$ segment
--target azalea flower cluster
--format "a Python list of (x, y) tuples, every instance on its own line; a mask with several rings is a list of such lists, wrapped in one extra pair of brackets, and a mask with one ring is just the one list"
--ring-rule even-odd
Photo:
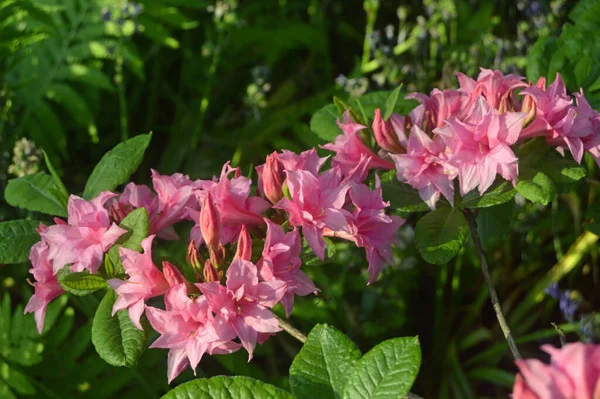
[(536, 359), (516, 360), (520, 372), (516, 377), (512, 398), (517, 399), (595, 399), (600, 398), (600, 345), (577, 343), (570, 343), (559, 349), (546, 345), (542, 346), (543, 350), (551, 356), (550, 364), (546, 364)]
[(396, 170), (398, 180), (409, 184), (418, 191), (424, 202), (433, 210), (441, 195), (454, 206), (454, 180), (458, 179), (459, 189), (462, 196), (475, 189), (484, 194), (499, 176), (515, 185), (519, 174), (517, 157), (513, 151), (514, 145), (533, 137), (544, 137), (548, 143), (564, 155), (566, 148), (579, 164), (585, 151), (589, 152), (600, 166), (600, 114), (591, 108), (582, 91), (574, 94), (575, 100), (568, 96), (564, 83), (559, 74), (551, 85), (547, 86), (544, 76), (534, 85), (525, 82), (523, 77), (482, 68), (476, 81), (458, 72), (460, 88), (455, 90), (433, 90), (430, 94), (412, 93), (405, 98), (421, 102), (407, 116), (393, 114), (385, 121), (379, 110), (375, 111), (372, 128), (379, 149), (375, 151), (361, 139), (361, 132), (367, 127), (353, 122), (348, 114), (340, 125), (344, 134), (337, 137), (335, 143), (323, 147), (337, 152), (333, 162), (345, 170), (353, 167), (363, 155), (371, 158), (370, 167)]
[[(57, 279), (59, 271), (101, 273), (118, 296), (112, 313), (126, 310), (134, 327), (143, 329), (142, 317), (145, 313), (150, 325), (161, 335), (150, 347), (169, 349), (168, 380), (172, 380), (188, 366), (195, 370), (204, 354), (225, 354), (245, 348), (251, 360), (255, 346), (281, 330), (278, 320), (271, 310), (279, 302), (289, 317), (296, 297), (317, 293), (318, 289), (302, 269), (303, 237), (317, 258), (325, 260), (325, 237), (335, 237), (353, 242), (366, 251), (370, 283), (376, 279), (384, 265), (392, 262), (392, 245), (403, 219), (385, 213), (388, 203), (383, 201), (380, 181), (376, 177), (373, 189), (366, 185), (371, 158), (363, 155), (352, 169), (342, 168), (336, 164), (324, 169), (328, 158), (321, 158), (313, 148), (300, 154), (287, 151), (275, 152), (266, 157), (266, 163), (257, 167), (258, 183), (253, 196), (252, 181), (227, 163), (219, 176), (209, 180), (193, 180), (182, 174), (167, 176), (152, 171), (153, 188), (129, 183), (121, 193), (103, 192), (89, 202), (72, 194), (68, 202), (68, 220), (55, 219), (55, 225), (38, 227), (42, 240), (32, 248), (30, 256), (35, 292), (24, 311), (35, 313), (38, 331), (42, 333), (46, 308), (49, 302), (64, 292)], [(141, 241), (142, 252), (118, 247), (124, 274), (116, 277), (106, 275), (103, 262), (107, 253), (127, 231), (118, 225), (129, 213), (138, 208), (146, 209), (149, 219), (149, 236)], [(152, 248), (160, 239), (179, 240), (174, 224), (189, 221), (189, 242), (186, 259), (194, 278), (188, 280), (177, 266), (167, 261), (158, 267), (152, 259)], [(148, 305), (148, 299), (164, 296), (164, 308)], [(262, 251), (256, 251), (253, 242), (262, 244)]]

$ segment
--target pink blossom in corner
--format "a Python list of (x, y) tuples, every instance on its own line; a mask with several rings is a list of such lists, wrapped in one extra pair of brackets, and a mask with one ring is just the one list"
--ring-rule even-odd
[(68, 224), (59, 219), (55, 219), (57, 224), (49, 227), (41, 235), (49, 243), (49, 253), (48, 258), (53, 261), (53, 269), (55, 274), (63, 267), (68, 264), (72, 264), (71, 271), (78, 271), (88, 270), (92, 273), (96, 273), (103, 260), (103, 255), (117, 240), (126, 231), (115, 224), (111, 222), (108, 212), (103, 206), (106, 201), (117, 195), (110, 192), (104, 192), (89, 202), (72, 194), (68, 202)]
[[(523, 80), (524, 78), (518, 75), (510, 74), (505, 75), (498, 70), (493, 70), (482, 68), (476, 81), (458, 71), (457, 75), (461, 90), (470, 95), (474, 93), (477, 95), (479, 90), (491, 107), (497, 110), (501, 109), (503, 101), (509, 102), (513, 105), (510, 97), (515, 89), (528, 86)], [(508, 111), (510, 109), (504, 109), (502, 112)]]
[(287, 182), (292, 200), (284, 198), (273, 207), (288, 212), (290, 225), (302, 227), (302, 232), (309, 245), (317, 256), (323, 260), (325, 252), (325, 243), (323, 239), (323, 229), (328, 228), (335, 231), (347, 229), (346, 211), (342, 209), (346, 200), (346, 194), (349, 188), (348, 184), (341, 184), (341, 178), (338, 168), (333, 168), (322, 174), (318, 178), (309, 172), (303, 171), (287, 171)]
[(406, 153), (405, 149), (407, 144), (407, 137), (404, 130), (405, 121), (405, 117), (397, 114), (392, 114), (387, 121), (383, 120), (380, 109), (378, 107), (375, 111), (372, 127), (376, 140), (379, 145), (383, 150), (393, 153)]
[(227, 271), (226, 287), (217, 282), (196, 284), (203, 293), (210, 308), (215, 315), (215, 319), (224, 320), (224, 325), (233, 329), (243, 346), (249, 353), (249, 361), (252, 357), (253, 351), (261, 333), (270, 334), (281, 331), (278, 321), (269, 309), (282, 299), (287, 284), (280, 281), (259, 282), (257, 268), (253, 263), (238, 258), (232, 262)]
[(555, 348), (549, 345), (545, 345), (541, 348), (552, 356), (550, 364), (546, 364), (536, 359), (517, 360), (516, 363), (520, 371), (517, 375), (513, 389), (513, 399), (600, 399), (600, 345), (577, 343), (570, 343), (561, 348)]
[(354, 122), (347, 111), (343, 117), (343, 122), (337, 122), (343, 134), (337, 136), (334, 143), (322, 145), (321, 147), (328, 150), (337, 152), (332, 161), (332, 166), (339, 166), (344, 174), (353, 169), (360, 160), (362, 155), (371, 156), (370, 168), (379, 168), (389, 170), (393, 169), (393, 163), (385, 160), (376, 155), (363, 141), (360, 135), (360, 131), (366, 129), (366, 127)]
[(168, 379), (169, 383), (190, 365), (194, 372), (204, 353), (213, 354), (224, 354), (231, 353), (239, 349), (240, 345), (232, 341), (235, 337), (235, 331), (222, 319), (213, 317), (205, 297), (201, 296), (193, 299), (188, 296), (185, 284), (178, 284), (168, 290), (165, 296), (165, 310), (158, 309), (153, 307), (146, 307), (146, 314), (151, 325), (161, 336), (151, 344), (150, 348), (164, 348), (169, 349), (168, 362)]
[(130, 319), (137, 328), (142, 330), (140, 319), (144, 311), (144, 304), (147, 299), (164, 294), (170, 286), (186, 282), (185, 279), (177, 269), (168, 262), (163, 262), (163, 273), (152, 262), (152, 243), (155, 235), (145, 238), (142, 242), (143, 253), (120, 247), (120, 255), (125, 271), (129, 276), (128, 280), (111, 279), (106, 282), (118, 293), (118, 298), (113, 307), (112, 312), (113, 317), (119, 310), (128, 309)]
[(450, 118), (445, 126), (434, 131), (444, 137), (452, 150), (453, 154), (450, 161), (458, 167), (461, 194), (464, 195), (478, 186), (481, 195), (493, 184), (497, 174), (515, 184), (518, 176), (518, 161), (510, 146), (516, 142), (519, 136), (526, 113), (507, 112), (500, 115), (484, 101), (480, 97), (464, 122), (454, 118)]
[(454, 201), (454, 189), (452, 180), (457, 176), (457, 169), (447, 161), (450, 156), (446, 153), (447, 149), (442, 137), (437, 136), (433, 141), (422, 129), (415, 125), (411, 129), (407, 147), (407, 154), (390, 154), (396, 165), (397, 177), (399, 181), (407, 183), (417, 190), (421, 198), (431, 209), (434, 209), (441, 193), (452, 205)]
[(530, 97), (536, 105), (536, 119), (522, 131), (520, 139), (536, 136), (541, 136), (545, 137), (549, 144), (559, 146), (566, 146), (570, 151), (574, 159), (579, 163), (582, 159), (584, 150), (583, 137), (589, 135), (589, 130), (585, 129), (578, 129), (574, 128), (576, 113), (576, 108), (572, 106), (573, 101), (568, 95), (563, 81), (558, 72), (555, 81), (547, 88), (545, 88), (545, 78), (541, 78), (537, 84), (522, 91), (521, 94)]
[(305, 296), (318, 291), (311, 279), (300, 269), (302, 263), (300, 259), (300, 254), (302, 250), (302, 240), (296, 228), (290, 232), (284, 232), (283, 228), (269, 220), (265, 219), (267, 226), (267, 235), (265, 241), (262, 257), (257, 264), (260, 277), (265, 281), (282, 281), (286, 283), (285, 293), (281, 299), (281, 303), (285, 310), (288, 317), (291, 313), (294, 303), (294, 295)]
[[(55, 275), (54, 275), (52, 263), (48, 257), (49, 251), (47, 242), (43, 239), (33, 246), (30, 252), (29, 259), (33, 265), (30, 271), (35, 280), (34, 287), (34, 293), (24, 309), (24, 313), (34, 312), (37, 330), (42, 335), (47, 305), (54, 299), (65, 292), (59, 284)], [(41, 233), (46, 230), (46, 226), (41, 223), (37, 231)]]
[(594, 110), (590, 105), (584, 95), (583, 90), (578, 93), (575, 93), (576, 101), (576, 117), (573, 126), (573, 130), (579, 131), (583, 133), (587, 133), (582, 139), (585, 151), (589, 152), (600, 167), (600, 113)]

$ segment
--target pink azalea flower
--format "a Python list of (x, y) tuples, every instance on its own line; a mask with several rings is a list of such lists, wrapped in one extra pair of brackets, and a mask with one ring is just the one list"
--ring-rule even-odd
[(375, 110), (374, 120), (372, 126), (376, 141), (383, 150), (393, 153), (405, 153), (405, 149), (407, 144), (407, 138), (404, 130), (405, 120), (403, 116), (396, 114), (392, 114), (387, 122), (383, 120), (380, 109), (379, 108)]
[(250, 196), (251, 186), (251, 180), (243, 176), (238, 175), (231, 179), (228, 177), (232, 172), (239, 173), (239, 169), (230, 167), (228, 162), (224, 167), (219, 182), (210, 191), (212, 198), (218, 209), (221, 218), (222, 230), (221, 242), (225, 244), (235, 240), (237, 237), (243, 224), (252, 225), (260, 225), (264, 223), (261, 214), (270, 208), (270, 203), (262, 198), (255, 196)]
[(359, 132), (367, 127), (354, 122), (347, 111), (343, 117), (343, 122), (337, 121), (338, 125), (343, 132), (343, 134), (337, 136), (334, 143), (325, 144), (320, 147), (336, 152), (332, 162), (332, 166), (339, 166), (342, 172), (346, 173), (355, 167), (360, 160), (363, 154), (371, 158), (370, 168), (380, 168), (388, 170), (393, 169), (393, 163), (385, 160), (376, 155), (363, 141)]
[(287, 284), (280, 281), (259, 282), (256, 266), (252, 263), (238, 258), (232, 262), (227, 271), (226, 287), (217, 282), (197, 284), (204, 295), (210, 308), (215, 315), (215, 320), (223, 320), (224, 326), (232, 328), (244, 347), (248, 352), (250, 361), (255, 346), (262, 333), (270, 334), (281, 331), (278, 321), (269, 309), (282, 299)]
[(177, 269), (168, 262), (163, 262), (163, 273), (152, 262), (152, 242), (155, 236), (146, 237), (142, 242), (143, 253), (120, 247), (120, 255), (125, 271), (129, 276), (129, 280), (111, 279), (106, 282), (118, 293), (118, 298), (113, 307), (112, 313), (113, 317), (119, 310), (128, 309), (131, 321), (138, 329), (143, 330), (140, 320), (144, 310), (144, 304), (147, 299), (162, 295), (171, 287), (177, 284), (185, 283), (185, 279)]
[(71, 271), (78, 271), (88, 270), (92, 273), (96, 273), (103, 260), (103, 255), (117, 240), (126, 231), (115, 224), (111, 222), (108, 212), (103, 206), (106, 201), (116, 195), (110, 192), (104, 192), (90, 202), (71, 194), (68, 203), (68, 224), (58, 218), (54, 220), (59, 224), (48, 227), (46, 231), (42, 233), (42, 237), (49, 243), (49, 257), (53, 262), (53, 269), (55, 274), (63, 267), (68, 264), (72, 264)]
[(526, 113), (507, 112), (500, 115), (484, 101), (480, 98), (476, 103), (470, 114), (464, 122), (454, 118), (450, 118), (445, 126), (436, 130), (436, 133), (446, 138), (453, 152), (450, 161), (458, 167), (461, 194), (464, 195), (475, 188), (479, 187), (479, 193), (483, 194), (493, 183), (497, 174), (515, 184), (518, 176), (518, 161), (510, 146), (518, 140)]
[(567, 94), (565, 86), (559, 73), (554, 81), (546, 90), (545, 85), (545, 78), (541, 78), (537, 84), (522, 91), (521, 94), (528, 96), (533, 100), (536, 105), (536, 117), (531, 124), (524, 129), (521, 135), (522, 138), (537, 136), (544, 136), (551, 145), (563, 146), (566, 145), (569, 149), (574, 159), (580, 164), (584, 150), (583, 137), (589, 135), (589, 129), (574, 129), (576, 110), (572, 105), (573, 101)]
[(390, 155), (395, 162), (398, 180), (409, 184), (418, 191), (421, 198), (431, 209), (434, 209), (441, 193), (452, 205), (454, 201), (454, 189), (452, 181), (457, 176), (457, 169), (448, 162), (447, 148), (442, 137), (438, 136), (433, 140), (415, 124), (411, 129), (407, 147), (407, 154), (394, 154)]
[(298, 154), (287, 150), (283, 150), (278, 157), (283, 166), (284, 170), (292, 171), (297, 170), (303, 170), (308, 171), (314, 175), (317, 176), (321, 168), (328, 158), (329, 157), (319, 157), (315, 148), (313, 148)]
[(546, 344), (541, 348), (552, 356), (550, 364), (546, 364), (536, 359), (517, 360), (516, 363), (520, 371), (517, 375), (513, 391), (513, 399), (600, 399), (600, 345), (577, 343), (566, 344), (563, 348), (558, 349)]
[(157, 195), (153, 193), (147, 185), (137, 185), (134, 183), (129, 183), (118, 197), (112, 198), (106, 202), (105, 206), (108, 210), (111, 218), (115, 223), (119, 223), (132, 211), (139, 208), (144, 208), (148, 211), (149, 217), (152, 217), (156, 210), (158, 203)]
[[(457, 75), (461, 90), (470, 95), (474, 93), (477, 95), (479, 90), (483, 94), (488, 104), (494, 109), (499, 110), (502, 106), (502, 102), (509, 102), (511, 95), (516, 88), (528, 86), (523, 80), (525, 78), (512, 74), (505, 75), (501, 72), (497, 70), (492, 70), (481, 68), (481, 71), (476, 81), (465, 75), (459, 72)], [(509, 110), (506, 105), (502, 111), (503, 113)]]
[(287, 318), (290, 315), (294, 304), (294, 295), (305, 296), (318, 291), (311, 279), (300, 269), (302, 263), (300, 259), (300, 254), (302, 250), (302, 240), (296, 228), (289, 233), (284, 232), (283, 228), (269, 220), (265, 219), (267, 226), (267, 234), (261, 258), (257, 264), (260, 276), (264, 281), (282, 281), (286, 283), (285, 293), (280, 301), (286, 312)]
[(406, 221), (398, 216), (387, 216), (384, 209), (389, 206), (389, 202), (383, 202), (380, 179), (376, 176), (376, 188), (372, 191), (364, 184), (353, 186), (350, 190), (350, 197), (355, 207), (352, 220), (351, 237), (340, 237), (350, 239), (359, 247), (365, 247), (369, 264), (368, 270), (369, 274), (369, 285), (375, 281), (386, 263), (391, 265), (393, 262), (391, 245), (396, 242), (398, 228)]
[(444, 90), (434, 89), (429, 96), (421, 93), (412, 93), (404, 98), (417, 100), (422, 103), (410, 112), (409, 117), (412, 124), (417, 126), (424, 130), (429, 132), (436, 128), (444, 125), (446, 119), (452, 116), (462, 120), (466, 117), (471, 104), (473, 103), (473, 97), (461, 91), (453, 90)]
[[(47, 306), (51, 301), (63, 293), (64, 291), (58, 282), (53, 270), (53, 266), (48, 256), (49, 252), (48, 243), (43, 239), (33, 246), (30, 253), (29, 259), (33, 265), (29, 272), (35, 277), (34, 290), (34, 294), (30, 299), (23, 312), (28, 313), (33, 312), (35, 317), (37, 331), (42, 334)], [(41, 233), (46, 230), (46, 225), (40, 224), (38, 231)]]
[(194, 181), (190, 180), (188, 176), (177, 173), (170, 176), (165, 175), (161, 175), (156, 171), (152, 169), (152, 179), (154, 188), (158, 195), (158, 203), (155, 214), (151, 215), (151, 224), (150, 231), (154, 234), (159, 234), (159, 238), (172, 239), (179, 239), (171, 225), (184, 220), (190, 220), (189, 209), (198, 211), (200, 207), (197, 196), (200, 192), (213, 186), (215, 182), (199, 180)]
[(274, 208), (282, 209), (289, 213), (289, 221), (291, 226), (301, 226), (303, 234), (309, 245), (320, 259), (324, 260), (325, 244), (322, 234), (325, 227), (335, 231), (347, 228), (346, 212), (342, 208), (346, 200), (346, 196), (349, 186), (341, 183), (341, 179), (338, 168), (334, 168), (316, 177), (307, 171), (287, 171), (287, 182), (292, 200), (285, 198), (276, 204)]
[(168, 363), (168, 379), (169, 383), (190, 365), (194, 372), (204, 353), (213, 354), (224, 354), (231, 353), (239, 349), (240, 345), (232, 341), (235, 337), (235, 331), (223, 319), (213, 318), (206, 300), (203, 296), (193, 299), (188, 296), (185, 284), (178, 284), (168, 290), (165, 296), (165, 310), (150, 307), (146, 307), (146, 314), (153, 328), (162, 335), (152, 343), (151, 348), (169, 348)]
[(577, 105), (575, 109), (577, 115), (574, 122), (573, 129), (574, 130), (587, 133), (582, 139), (585, 151), (589, 152), (596, 161), (596, 162), (600, 167), (600, 113), (591, 108), (581, 89), (580, 93), (575, 93)]

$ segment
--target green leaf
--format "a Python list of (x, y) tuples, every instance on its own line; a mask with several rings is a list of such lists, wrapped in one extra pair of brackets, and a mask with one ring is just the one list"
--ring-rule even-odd
[(468, 231), (468, 224), (463, 214), (459, 209), (442, 206), (424, 216), (417, 222), (415, 230), (415, 244), (423, 259), (430, 263), (437, 264), (442, 264), (446, 263), (456, 256), (462, 247), (466, 238)]
[(512, 185), (511, 183), (503, 179), (497, 179), (491, 187), (481, 197), (477, 189), (471, 191), (464, 196), (460, 205), (463, 208), (483, 208), (498, 205), (509, 201), (513, 199), (517, 191)]
[(546, 153), (543, 159), (538, 164), (539, 169), (551, 179), (555, 183), (573, 183), (580, 180), (586, 176), (586, 168), (578, 164), (574, 159), (562, 157), (557, 151), (551, 151)]
[(91, 274), (87, 271), (77, 272), (71, 272), (68, 266), (59, 271), (57, 275), (57, 279), (62, 288), (67, 292), (77, 296), (84, 296), (108, 287), (108, 285), (104, 279), (99, 274)]
[(67, 217), (67, 210), (63, 203), (49, 190), (57, 188), (52, 177), (44, 173), (37, 173), (10, 180), (5, 191), (5, 198), (8, 204), (13, 206), (57, 216), (63, 217)]
[(46, 94), (48, 98), (59, 104), (61, 104), (69, 114), (73, 116), (75, 121), (82, 126), (86, 127), (90, 132), (96, 129), (93, 113), (88, 106), (87, 101), (76, 91), (68, 85), (59, 83), (53, 83)]
[(386, 101), (385, 106), (385, 111), (383, 117), (384, 120), (388, 120), (391, 115), (394, 111), (402, 86), (402, 84), (395, 89), (391, 92)]
[[(46, 151), (43, 151), (46, 166), (47, 166), (48, 170), (53, 178), (55, 183), (57, 187), (66, 199), (68, 200), (69, 193), (65, 186), (64, 185), (58, 173), (51, 162), (50, 159), (47, 154)], [(66, 205), (67, 203), (65, 200), (64, 204)]]
[(104, 297), (99, 305), (93, 320), (92, 329), (92, 341), (99, 356), (111, 365), (120, 367), (124, 366), (131, 367), (135, 365), (138, 359), (144, 351), (147, 346), (147, 335), (145, 331), (140, 331), (134, 326), (130, 320), (127, 310), (118, 311), (114, 317), (111, 316), (113, 306), (117, 297), (115, 291), (109, 290)]
[(127, 215), (121, 222), (119, 226), (128, 231), (120, 237), (116, 244), (111, 247), (105, 259), (105, 272), (109, 278), (124, 272), (118, 248), (122, 247), (137, 251), (141, 251), (141, 241), (149, 235), (149, 217), (146, 208), (138, 208)]
[(328, 104), (313, 114), (310, 123), (310, 128), (317, 136), (326, 141), (333, 141), (336, 137), (342, 133), (336, 122), (339, 115), (335, 104)]
[[(366, 114), (372, 120), (376, 108), (381, 108), (385, 106), (391, 93), (390, 91), (375, 91), (362, 96), (350, 103), (354, 107), (359, 101)], [(392, 111), (401, 114), (406, 114), (412, 110), (419, 102), (415, 100), (400, 99), (396, 101)]]
[(553, 200), (556, 193), (554, 184), (550, 178), (545, 173), (532, 171), (528, 173), (523, 173), (519, 178), (519, 182), (517, 183), (516, 190), (527, 199), (533, 202), (538, 202), (546, 205)]
[(103, 191), (113, 190), (118, 186), (126, 182), (129, 178), (138, 168), (142, 160), (145, 150), (150, 142), (152, 133), (144, 135), (139, 135), (119, 144), (111, 150), (107, 152), (93, 170), (86, 184), (83, 196), (87, 199), (91, 199), (95, 197)]
[(383, 342), (375, 347), (364, 356), (358, 363), (351, 374), (344, 390), (344, 399), (396, 399), (404, 397), (410, 390), (418, 373), (421, 361), (421, 354), (419, 342), (417, 337), (405, 337), (403, 338), (394, 338)]
[(15, 221), (0, 222), (0, 264), (10, 264), (21, 263), (27, 261), (31, 247), (41, 239), (35, 228), (42, 222), (30, 220), (13, 220)]
[(72, 64), (61, 68), (57, 74), (57, 78), (67, 80), (83, 83), (92, 87), (109, 91), (114, 91), (114, 87), (109, 77), (100, 70), (81, 64)]
[(294, 399), (292, 395), (272, 385), (247, 377), (236, 376), (236, 377), (217, 376), (209, 379), (196, 379), (180, 385), (163, 396), (162, 399), (263, 399), (267, 398), (272, 399)]
[(430, 208), (423, 201), (420, 197), (418, 191), (413, 188), (409, 185), (401, 182), (397, 180), (395, 171), (390, 171), (381, 175), (382, 188), (383, 194), (385, 199), (390, 202), (391, 207), (403, 212), (419, 212), (428, 211)]
[(467, 377), (472, 380), (485, 382), (500, 386), (507, 388), (512, 388), (514, 384), (515, 374), (497, 368), (491, 367), (477, 367), (467, 373)]
[(346, 335), (334, 328), (324, 324), (319, 324), (313, 328), (301, 350), (295, 358), (290, 368), (290, 386), (295, 397), (299, 399), (312, 399), (317, 397), (323, 399), (341, 399), (346, 381), (356, 362), (361, 358), (361, 354), (354, 344)]
[(496, 244), (505, 242), (510, 232), (511, 223), (515, 210), (515, 202), (513, 201), (494, 206), (480, 209), (477, 215), (477, 224), (478, 232), (480, 236), (482, 244), (485, 249), (492, 249), (492, 246)]

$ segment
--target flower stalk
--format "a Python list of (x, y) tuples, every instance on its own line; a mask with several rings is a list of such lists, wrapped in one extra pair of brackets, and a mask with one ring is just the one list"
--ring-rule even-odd
[(489, 294), (496, 316), (514, 359), (517, 360), (522, 358), (514, 340), (510, 329), (503, 314), (499, 299), (495, 289), (489, 272), (489, 268), (487, 262), (477, 229), (476, 217), (470, 209), (465, 209), (464, 213), (467, 220), (470, 232), (480, 263), (485, 282), (488, 288)]

